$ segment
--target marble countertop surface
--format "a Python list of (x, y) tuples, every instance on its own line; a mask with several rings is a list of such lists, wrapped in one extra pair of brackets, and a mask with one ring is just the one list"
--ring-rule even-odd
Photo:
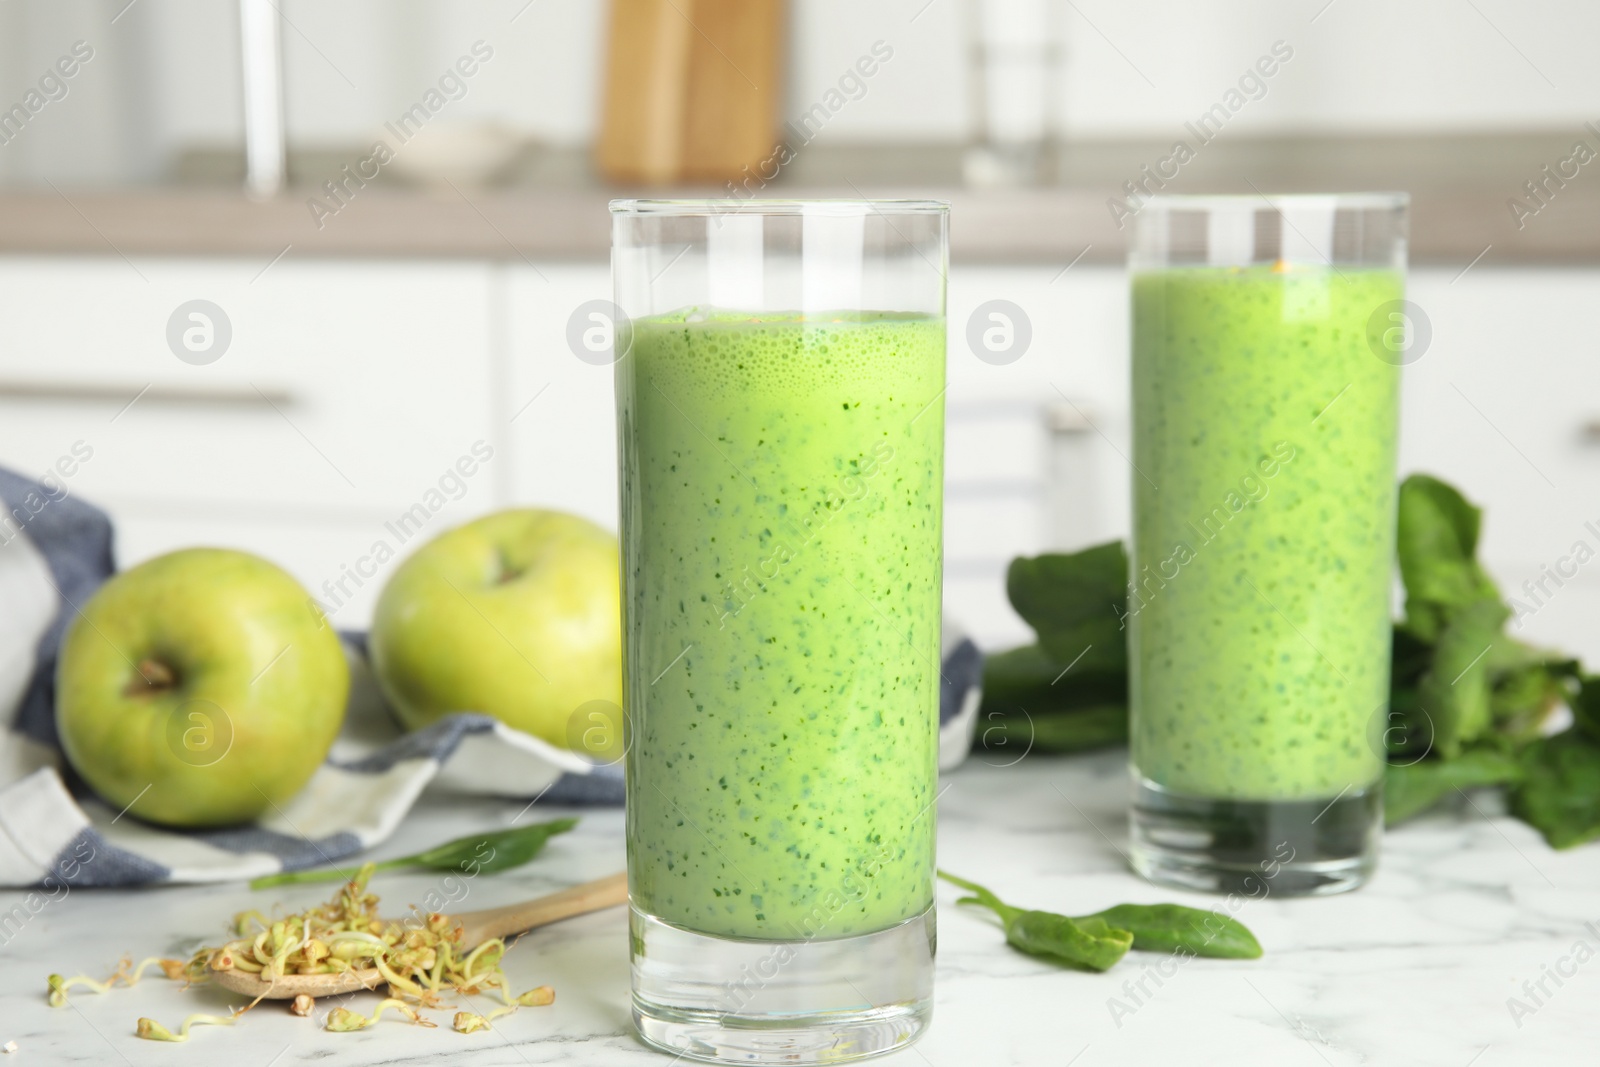
[[(1258, 961), (1190, 960), (1156, 983), (1158, 954), (1132, 953), (1107, 975), (1067, 971), (1011, 951), (985, 913), (953, 906), (955, 892), (941, 885), (934, 1026), (917, 1046), (877, 1062), (922, 1067), (1025, 1064), (1390, 1064), (1492, 1067), (1504, 1064), (1593, 1062), (1600, 1039), (1600, 961), (1600, 846), (1554, 853), (1531, 828), (1504, 815), (1492, 794), (1476, 794), (1387, 836), (1376, 880), (1356, 893), (1330, 899), (1247, 899), (1235, 914), (1258, 934), (1267, 954)], [(328, 897), (327, 885), (249, 892), (240, 887), (187, 887), (133, 891), (73, 890), (16, 925), (0, 927), (0, 1044), (17, 1043), (0, 1067), (28, 1064), (196, 1064), (265, 1067), (324, 1061), (354, 1066), (430, 1062), (476, 1065), (672, 1063), (643, 1046), (630, 1032), (626, 921), (620, 908), (571, 920), (528, 935), (505, 962), (515, 988), (554, 984), (555, 1005), (522, 1010), (475, 1035), (416, 1028), (389, 1017), (369, 1031), (336, 1035), (269, 1002), (243, 1018), (234, 1029), (198, 1028), (183, 1046), (142, 1041), (132, 1034), (137, 1017), (150, 1016), (174, 1028), (189, 1012), (223, 1012), (233, 1001), (216, 990), (153, 979), (103, 996), (77, 991), (66, 1008), (46, 1005), (48, 973), (105, 975), (122, 955), (185, 955), (204, 940), (219, 940), (231, 915), (247, 905), (301, 907)], [(1126, 780), (1121, 751), (1074, 758), (1029, 757), (1014, 766), (987, 766), (981, 753), (947, 778), (939, 809), (940, 866), (987, 883), (1016, 904), (1080, 914), (1125, 901), (1217, 905), (1220, 898), (1158, 890), (1130, 874), (1124, 861)], [(581, 811), (582, 822), (528, 867), (468, 883), (461, 908), (499, 905), (622, 869), (624, 853), (620, 810)], [(378, 856), (394, 855), (518, 817), (522, 805), (428, 797)], [(386, 875), (377, 887), (386, 901), (422, 900), (438, 876)], [(24, 900), (23, 893), (0, 893), (0, 918)]]

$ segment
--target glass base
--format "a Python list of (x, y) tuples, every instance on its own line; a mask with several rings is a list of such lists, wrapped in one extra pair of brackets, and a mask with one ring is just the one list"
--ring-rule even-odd
[(925, 1030), (931, 1020), (933, 965), (936, 945), (934, 909), (888, 929), (848, 938), (775, 941), (729, 939), (692, 932), (666, 923), (635, 908), (630, 909), (633, 1018), (642, 1040), (664, 1051), (707, 1062), (758, 1064), (835, 1064), (879, 1055), (907, 1046)]
[(1146, 779), (1136, 778), (1136, 794), (1131, 812), (1131, 864), (1136, 872), (1153, 883), (1186, 889), (1260, 897), (1267, 894), (1290, 896), (1323, 895), (1350, 891), (1363, 885), (1375, 871), (1382, 816), (1381, 783), (1325, 799), (1297, 801), (1254, 801), (1195, 797), (1171, 792)]

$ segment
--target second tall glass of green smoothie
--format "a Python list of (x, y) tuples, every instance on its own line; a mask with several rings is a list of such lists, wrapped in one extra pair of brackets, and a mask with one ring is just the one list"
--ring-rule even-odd
[(1136, 870), (1158, 883), (1252, 895), (1339, 892), (1365, 882), (1376, 862), (1389, 679), (1399, 367), (1412, 311), (1404, 301), (1406, 198), (1404, 196), (1170, 197), (1147, 203), (1135, 220), (1131, 247), (1134, 532), (1127, 616), (1131, 667), (1132, 857)]
[(647, 1043), (700, 1059), (749, 1063), (830, 1063), (884, 1052), (915, 1039), (930, 1018), (933, 946), (933, 869), (941, 587), (946, 205), (933, 202), (725, 202), (620, 201), (613, 205), (625, 658), (627, 813), (635, 1022)]

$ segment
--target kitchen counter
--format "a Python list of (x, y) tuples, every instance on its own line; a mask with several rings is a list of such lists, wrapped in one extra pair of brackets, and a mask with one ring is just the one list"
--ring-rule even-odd
[[(1552, 852), (1532, 829), (1499, 813), (1490, 794), (1476, 794), (1453, 812), (1427, 817), (1388, 836), (1376, 881), (1355, 894), (1325, 899), (1246, 899), (1236, 912), (1267, 948), (1261, 961), (1189, 960), (1156, 985), (1157, 954), (1133, 953), (1104, 976), (1069, 971), (1012, 952), (986, 913), (954, 906), (955, 892), (942, 885), (935, 1024), (918, 1046), (880, 1061), (886, 1065), (1234, 1063), (1493, 1065), (1591, 1060), (1600, 1024), (1593, 1009), (1600, 964), (1575, 962), (1575, 943), (1599, 950), (1600, 876), (1600, 847)], [(45, 977), (53, 971), (104, 976), (120, 954), (185, 954), (201, 940), (218, 938), (229, 916), (248, 902), (302, 906), (327, 897), (327, 885), (248, 894), (240, 888), (195, 887), (131, 892), (78, 890), (42, 909), (0, 948), (0, 1040), (18, 1043), (17, 1064), (230, 1064), (259, 1067), (332, 1059), (352, 1065), (424, 1063), (435, 1057), (459, 1064), (671, 1064), (632, 1037), (627, 1014), (627, 938), (620, 909), (575, 919), (527, 936), (506, 959), (514, 988), (554, 984), (557, 1002), (501, 1019), (493, 1033), (455, 1035), (442, 1011), (438, 1030), (421, 1030), (389, 1017), (367, 1032), (335, 1035), (265, 1002), (231, 1029), (197, 1028), (187, 1046), (159, 1045), (134, 1038), (134, 1020), (146, 1014), (174, 1028), (191, 1011), (220, 1011), (230, 1001), (205, 987), (187, 992), (158, 978), (101, 997), (76, 991), (69, 1007), (50, 1009), (45, 1002)], [(940, 806), (940, 861), (953, 872), (979, 878), (1014, 903), (1081, 913), (1122, 901), (1174, 900), (1215, 907), (1220, 899), (1157, 889), (1128, 874), (1125, 863), (1123, 754), (1067, 758), (1027, 757), (1015, 766), (986, 766), (984, 753), (948, 777)], [(609, 873), (623, 866), (622, 812), (591, 811), (529, 867), (472, 883), (464, 906), (492, 906)], [(518, 806), (428, 797), (379, 858), (515, 818)], [(387, 875), (378, 885), (386, 901), (421, 899), (432, 879)], [(1568, 975), (1536, 1001), (1522, 990), (1549, 970)], [(1530, 1011), (1514, 1020), (1506, 999), (1523, 997)], [(23, 898), (0, 895), (0, 913)]]
[[(274, 262), (276, 257), (432, 257), (535, 261), (543, 259), (606, 260), (611, 234), (605, 203), (617, 195), (728, 197), (725, 188), (609, 189), (592, 176), (581, 148), (529, 147), (521, 161), (479, 187), (387, 173), (358, 187), (342, 171), (366, 153), (354, 147), (291, 154), (289, 191), (266, 203), (250, 201), (241, 193), (235, 157), (227, 152), (199, 153), (178, 163), (174, 183), (115, 191), (42, 187), (0, 192), (0, 254), (227, 255)], [(1220, 137), (1202, 146), (1164, 187), (1168, 194), (1404, 190), (1413, 194), (1411, 262), (1443, 265), (1600, 262), (1600, 180), (1580, 170), (1558, 187), (1541, 172), (1569, 157), (1575, 137), (1600, 147), (1600, 135), (1579, 128), (1518, 134)], [(961, 182), (961, 148), (952, 145), (806, 146), (769, 186), (740, 191), (743, 197), (933, 197), (952, 201), (951, 256), (956, 263), (1121, 263), (1128, 230), (1117, 226), (1107, 202), (1173, 150), (1171, 139), (1062, 143), (1045, 182), (1024, 188), (971, 188)], [(1532, 198), (1523, 186), (1534, 179), (1546, 182), (1546, 204)], [(1537, 211), (1518, 220), (1507, 205), (1515, 196)], [(346, 181), (339, 201), (323, 190), (332, 179)]]

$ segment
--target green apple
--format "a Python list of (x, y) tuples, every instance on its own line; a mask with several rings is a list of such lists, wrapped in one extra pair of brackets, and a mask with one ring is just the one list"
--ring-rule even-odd
[(299, 791), (323, 761), (342, 723), (349, 687), (349, 670), (337, 636), (304, 588), (278, 567), (249, 553), (197, 547), (160, 556), (113, 577), (81, 609), (64, 638), (58, 667), (56, 720), (62, 746), (73, 767), (108, 803), (149, 821), (179, 827), (222, 826), (251, 820)]
[[(493, 514), (446, 532), (421, 547), (397, 569), (378, 597), (369, 643), (374, 671), (386, 696), (408, 728), (416, 729), (456, 711), (480, 711), (551, 743), (605, 758), (620, 750), (621, 642), (618, 542), (613, 534), (582, 518), (548, 510), (514, 509)], [(575, 717), (598, 726), (574, 732)]]

